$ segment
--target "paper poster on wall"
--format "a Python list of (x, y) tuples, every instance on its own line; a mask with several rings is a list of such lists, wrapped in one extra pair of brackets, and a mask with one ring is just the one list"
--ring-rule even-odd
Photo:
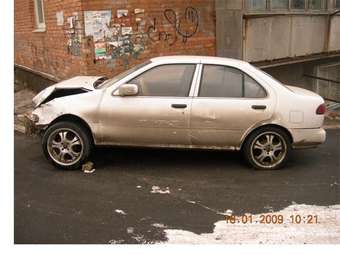
[(118, 10), (117, 11), (117, 18), (127, 17), (128, 15), (128, 10), (124, 9), (120, 9)]
[(102, 42), (100, 43), (95, 43), (95, 52), (96, 60), (105, 59), (107, 59), (106, 52), (106, 43)]
[(106, 38), (110, 37), (112, 33), (109, 28), (111, 20), (112, 15), (111, 10), (106, 10), (102, 11), (84, 11), (85, 32), (85, 36), (92, 36), (94, 41), (95, 49), (95, 59), (106, 59), (106, 43), (105, 45)]
[(64, 15), (63, 11), (58, 12), (56, 13), (57, 25), (59, 26), (63, 26), (64, 24)]
[(88, 36), (93, 36), (94, 43), (95, 42), (106, 39), (105, 38), (105, 37), (109, 36), (110, 31), (108, 28), (109, 24), (110, 26), (111, 18), (111, 10), (103, 11), (85, 11), (84, 13), (85, 29), (85, 35)]

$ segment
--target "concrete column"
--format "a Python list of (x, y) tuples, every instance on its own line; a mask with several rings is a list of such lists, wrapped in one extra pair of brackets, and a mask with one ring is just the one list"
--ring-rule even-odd
[(237, 0), (215, 0), (216, 16), (216, 48), (217, 56), (224, 57), (228, 57), (240, 59), (243, 59), (243, 37), (242, 39), (243, 21), (242, 19), (243, 15), (243, 1)]

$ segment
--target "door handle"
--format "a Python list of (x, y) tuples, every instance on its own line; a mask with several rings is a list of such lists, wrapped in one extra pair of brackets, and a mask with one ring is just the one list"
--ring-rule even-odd
[(187, 107), (187, 105), (185, 104), (172, 104), (171, 107), (174, 108), (183, 109)]
[(252, 105), (252, 107), (251, 105), (252, 109), (258, 110), (262, 110), (266, 109), (266, 105)]

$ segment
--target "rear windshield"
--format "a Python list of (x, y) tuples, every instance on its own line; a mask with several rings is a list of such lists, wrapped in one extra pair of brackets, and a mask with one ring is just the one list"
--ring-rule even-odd
[(259, 68), (255, 66), (251, 65), (253, 67), (258, 71), (265, 75), (266, 76), (273, 80), (278, 84), (290, 91), (292, 91), (292, 90), (288, 88), (285, 84), (282, 83), (278, 80), (266, 72)]

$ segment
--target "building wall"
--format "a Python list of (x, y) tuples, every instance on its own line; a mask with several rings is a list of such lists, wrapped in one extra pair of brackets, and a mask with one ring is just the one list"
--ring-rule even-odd
[(330, 51), (335, 51), (340, 49), (340, 17), (338, 14), (337, 16), (333, 16), (330, 29), (330, 33), (329, 48)]
[(268, 73), (285, 84), (290, 85), (301, 87), (314, 91), (326, 99), (334, 100), (340, 102), (340, 57), (332, 57), (330, 58), (298, 63), (290, 64), (274, 67), (265, 68), (264, 71)]
[[(340, 51), (339, 21), (339, 17), (333, 17), (331, 25), (331, 32), (327, 40), (328, 20), (328, 15), (309, 15), (303, 14), (297, 15), (285, 16), (287, 15), (269, 17), (245, 19), (245, 32), (244, 59), (251, 62), (270, 60), (284, 58), (292, 58), (298, 56), (302, 56), (331, 51)], [(325, 48), (328, 39), (330, 43), (330, 49)]]
[[(44, 1), (46, 32), (35, 32), (34, 11), (34, 5), (33, 0), (15, 0), (15, 64), (24, 66), (34, 70), (52, 75), (58, 80), (81, 74), (94, 75), (105, 75), (111, 77), (127, 68), (154, 56), (185, 54), (200, 55), (215, 55), (215, 10), (214, 1), (208, 0), (115, 0), (68, 0)], [(104, 39), (104, 43), (106, 50), (106, 59), (99, 59), (95, 53), (95, 48), (98, 44), (91, 35), (85, 34), (85, 25), (84, 14), (89, 11), (111, 11), (111, 21)], [(107, 35), (116, 29), (116, 24), (123, 28), (132, 28), (132, 32), (127, 37)], [(120, 10), (128, 10), (127, 16), (118, 18), (116, 13)], [(57, 25), (57, 14), (63, 16), (63, 25)], [(122, 34), (121, 30), (117, 33)]]
[(86, 74), (86, 66), (81, 56), (72, 55), (68, 46), (69, 39), (66, 26), (57, 26), (56, 13), (63, 10), (65, 18), (76, 13), (81, 16), (82, 9), (80, 0), (66, 0), (44, 1), (44, 4), (46, 28), (45, 32), (36, 32), (34, 9), (34, 4), (33, 0), (15, 0), (14, 4), (15, 12), (14, 21), (15, 19), (14, 30), (15, 52), (14, 56), (15, 60), (15, 64), (21, 65), (32, 69), (36, 71), (49, 74), (57, 79), (60, 79), (72, 76), (75, 74)]
[(325, 4), (324, 8), (316, 9), (310, 9), (308, 4), (313, 0), (306, 0), (306, 8), (299, 10), (290, 9), (289, 4), (286, 9), (270, 9), (274, 1), (266, 0), (257, 3), (263, 3), (263, 9), (254, 9), (249, 7), (249, 3), (256, 3), (250, 0), (237, 1), (233, 0), (227, 1), (219, 0), (215, 0), (216, 6), (217, 21), (216, 26), (217, 55), (224, 57), (230, 56), (252, 62), (261, 62), (308, 56), (316, 54), (326, 54), (340, 51), (340, 15), (333, 15), (330, 19), (330, 15), (335, 11), (335, 2), (331, 0), (321, 1)]

